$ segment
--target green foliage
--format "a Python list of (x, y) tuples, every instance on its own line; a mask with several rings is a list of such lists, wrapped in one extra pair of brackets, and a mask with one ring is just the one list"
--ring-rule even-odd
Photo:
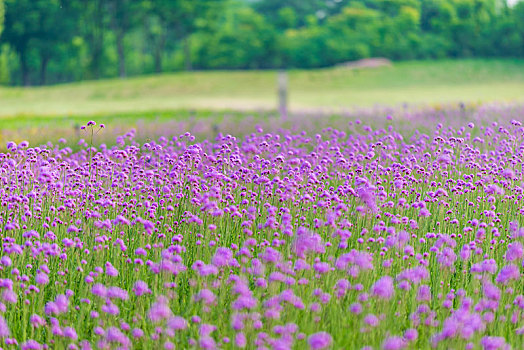
[(251, 8), (245, 7), (246, 8), (233, 9), (224, 16), (224, 24), (220, 26), (218, 31), (208, 33), (202, 36), (197, 52), (196, 63), (198, 68), (240, 68), (244, 69), (251, 68), (267, 68), (273, 66), (273, 55), (275, 44), (276, 33), (273, 27), (269, 25), (265, 18), (261, 15), (257, 13)]
[(1, 45), (0, 48), (0, 85), (7, 85), (10, 81), (10, 69), (9, 69), (11, 61), (13, 61), (13, 53), (9, 48), (7, 45)]
[(0, 0), (0, 35), (2, 34), (4, 21), (4, 10), (5, 12), (4, 5), (4, 1), (2, 0)]
[[(0, 85), (5, 83), (9, 81), (9, 74), (5, 55), (3, 54), (3, 50), (0, 50)], [(1, 35), (3, 30), (4, 18), (4, 4), (3, 0), (0, 0), (0, 37)]]
[(5, 23), (0, 43), (9, 47), (1, 60), (2, 80), (15, 85), (41, 84), (143, 74), (168, 71), (199, 69), (247, 69), (324, 67), (367, 57), (385, 57), (395, 60), (472, 57), (524, 57), (524, 5), (522, 1), (511, 7), (503, 0), (275, 0), (4, 0), (0, 0), (0, 32), (3, 6), (5, 2)]

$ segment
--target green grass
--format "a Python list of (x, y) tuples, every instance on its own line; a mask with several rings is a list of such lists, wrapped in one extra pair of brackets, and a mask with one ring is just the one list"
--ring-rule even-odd
[[(209, 72), (189, 72), (109, 80), (84, 82), (45, 87), (21, 88), (0, 88), (0, 116), (85, 116), (89, 115), (137, 113), (152, 111), (168, 111), (186, 109), (235, 109), (239, 110), (272, 109), (276, 106), (276, 71), (213, 71)], [(420, 61), (396, 63), (391, 67), (355, 70), (336, 68), (305, 71), (301, 70), (291, 71), (289, 75), (290, 108), (294, 110), (313, 109), (342, 109), (357, 106), (408, 104), (441, 104), (459, 102), (524, 101), (524, 60), (448, 60), (444, 61)]]

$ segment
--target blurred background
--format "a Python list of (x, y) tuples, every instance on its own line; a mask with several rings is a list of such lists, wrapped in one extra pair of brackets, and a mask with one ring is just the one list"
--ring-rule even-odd
[(29, 132), (23, 128), (56, 127), (57, 118), (69, 127), (88, 117), (117, 120), (124, 118), (127, 125), (146, 120), (215, 118), (217, 126), (224, 114), (263, 114), (262, 120), (272, 113), (353, 113), (361, 107), (394, 106), (403, 112), (410, 106), (471, 106), (494, 102), (511, 104), (524, 102), (524, 2), (500, 0), (0, 0), (0, 126), (4, 138)]

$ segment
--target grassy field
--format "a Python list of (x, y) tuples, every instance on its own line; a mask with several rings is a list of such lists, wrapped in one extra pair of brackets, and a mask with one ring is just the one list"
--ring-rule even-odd
[[(85, 116), (89, 115), (138, 113), (150, 111), (168, 111), (186, 109), (235, 109), (240, 110), (273, 109), (276, 104), (276, 71), (212, 71), (168, 74), (130, 78), (126, 80), (117, 79), (76, 83), (46, 87), (20, 88), (0, 88), (0, 117), (15, 117), (21, 123), (20, 117), (49, 116)], [(308, 71), (291, 71), (289, 75), (290, 108), (294, 110), (317, 109), (339, 110), (356, 106), (409, 104), (437, 104), (459, 102), (524, 101), (524, 60), (468, 60), (448, 61), (406, 62), (395, 63), (392, 67), (352, 70), (341, 68), (333, 68)]]

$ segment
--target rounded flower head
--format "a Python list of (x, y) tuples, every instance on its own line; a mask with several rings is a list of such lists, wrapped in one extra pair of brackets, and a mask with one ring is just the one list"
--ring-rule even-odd
[(146, 282), (140, 280), (138, 281), (137, 281), (132, 289), (136, 296), (140, 296), (145, 294), (147, 293), (151, 293), (151, 291), (148, 286)]
[(35, 278), (35, 280), (37, 284), (41, 284), (45, 285), (49, 283), (49, 278), (47, 274), (43, 273), (38, 273)]
[(21, 349), (24, 350), (42, 350), (43, 348), (43, 346), (35, 340), (30, 339), (25, 342), (21, 344)]
[(381, 278), (372, 286), (371, 291), (372, 294), (379, 298), (389, 300), (394, 295), (394, 291), (393, 278), (389, 276), (385, 276)]
[(9, 336), (10, 334), (10, 332), (6, 321), (3, 316), (0, 315), (0, 338), (4, 338)]
[(507, 349), (505, 339), (504, 337), (488, 336), (486, 336), (481, 339), (481, 345), (483, 349), (484, 350), (505, 350)]
[(506, 256), (505, 256), (508, 261), (512, 261), (521, 259), (523, 257), (524, 253), (524, 248), (523, 246), (520, 242), (516, 241), (510, 244), (506, 252)]
[(403, 338), (398, 336), (394, 336), (386, 338), (382, 345), (382, 349), (385, 350), (400, 350), (405, 348), (407, 344)]
[(149, 311), (148, 316), (151, 321), (156, 322), (163, 320), (161, 319), (166, 319), (172, 316), (172, 312), (168, 304), (168, 299), (162, 296), (157, 298), (157, 300), (152, 306)]
[(325, 248), (322, 242), (322, 239), (320, 235), (309, 232), (306, 228), (300, 228), (297, 232), (297, 236), (293, 245), (293, 250), (295, 254), (299, 257), (304, 259), (306, 254), (310, 252), (315, 253), (321, 254), (325, 252)]
[(326, 332), (321, 332), (313, 334), (308, 338), (308, 343), (311, 349), (315, 350), (318, 349), (325, 349), (329, 347), (330, 346), (332, 342), (332, 338), (330, 334)]
[(510, 264), (503, 267), (502, 268), (496, 278), (496, 282), (499, 283), (505, 284), (512, 279), (517, 280), (520, 278), (520, 269), (516, 265)]

